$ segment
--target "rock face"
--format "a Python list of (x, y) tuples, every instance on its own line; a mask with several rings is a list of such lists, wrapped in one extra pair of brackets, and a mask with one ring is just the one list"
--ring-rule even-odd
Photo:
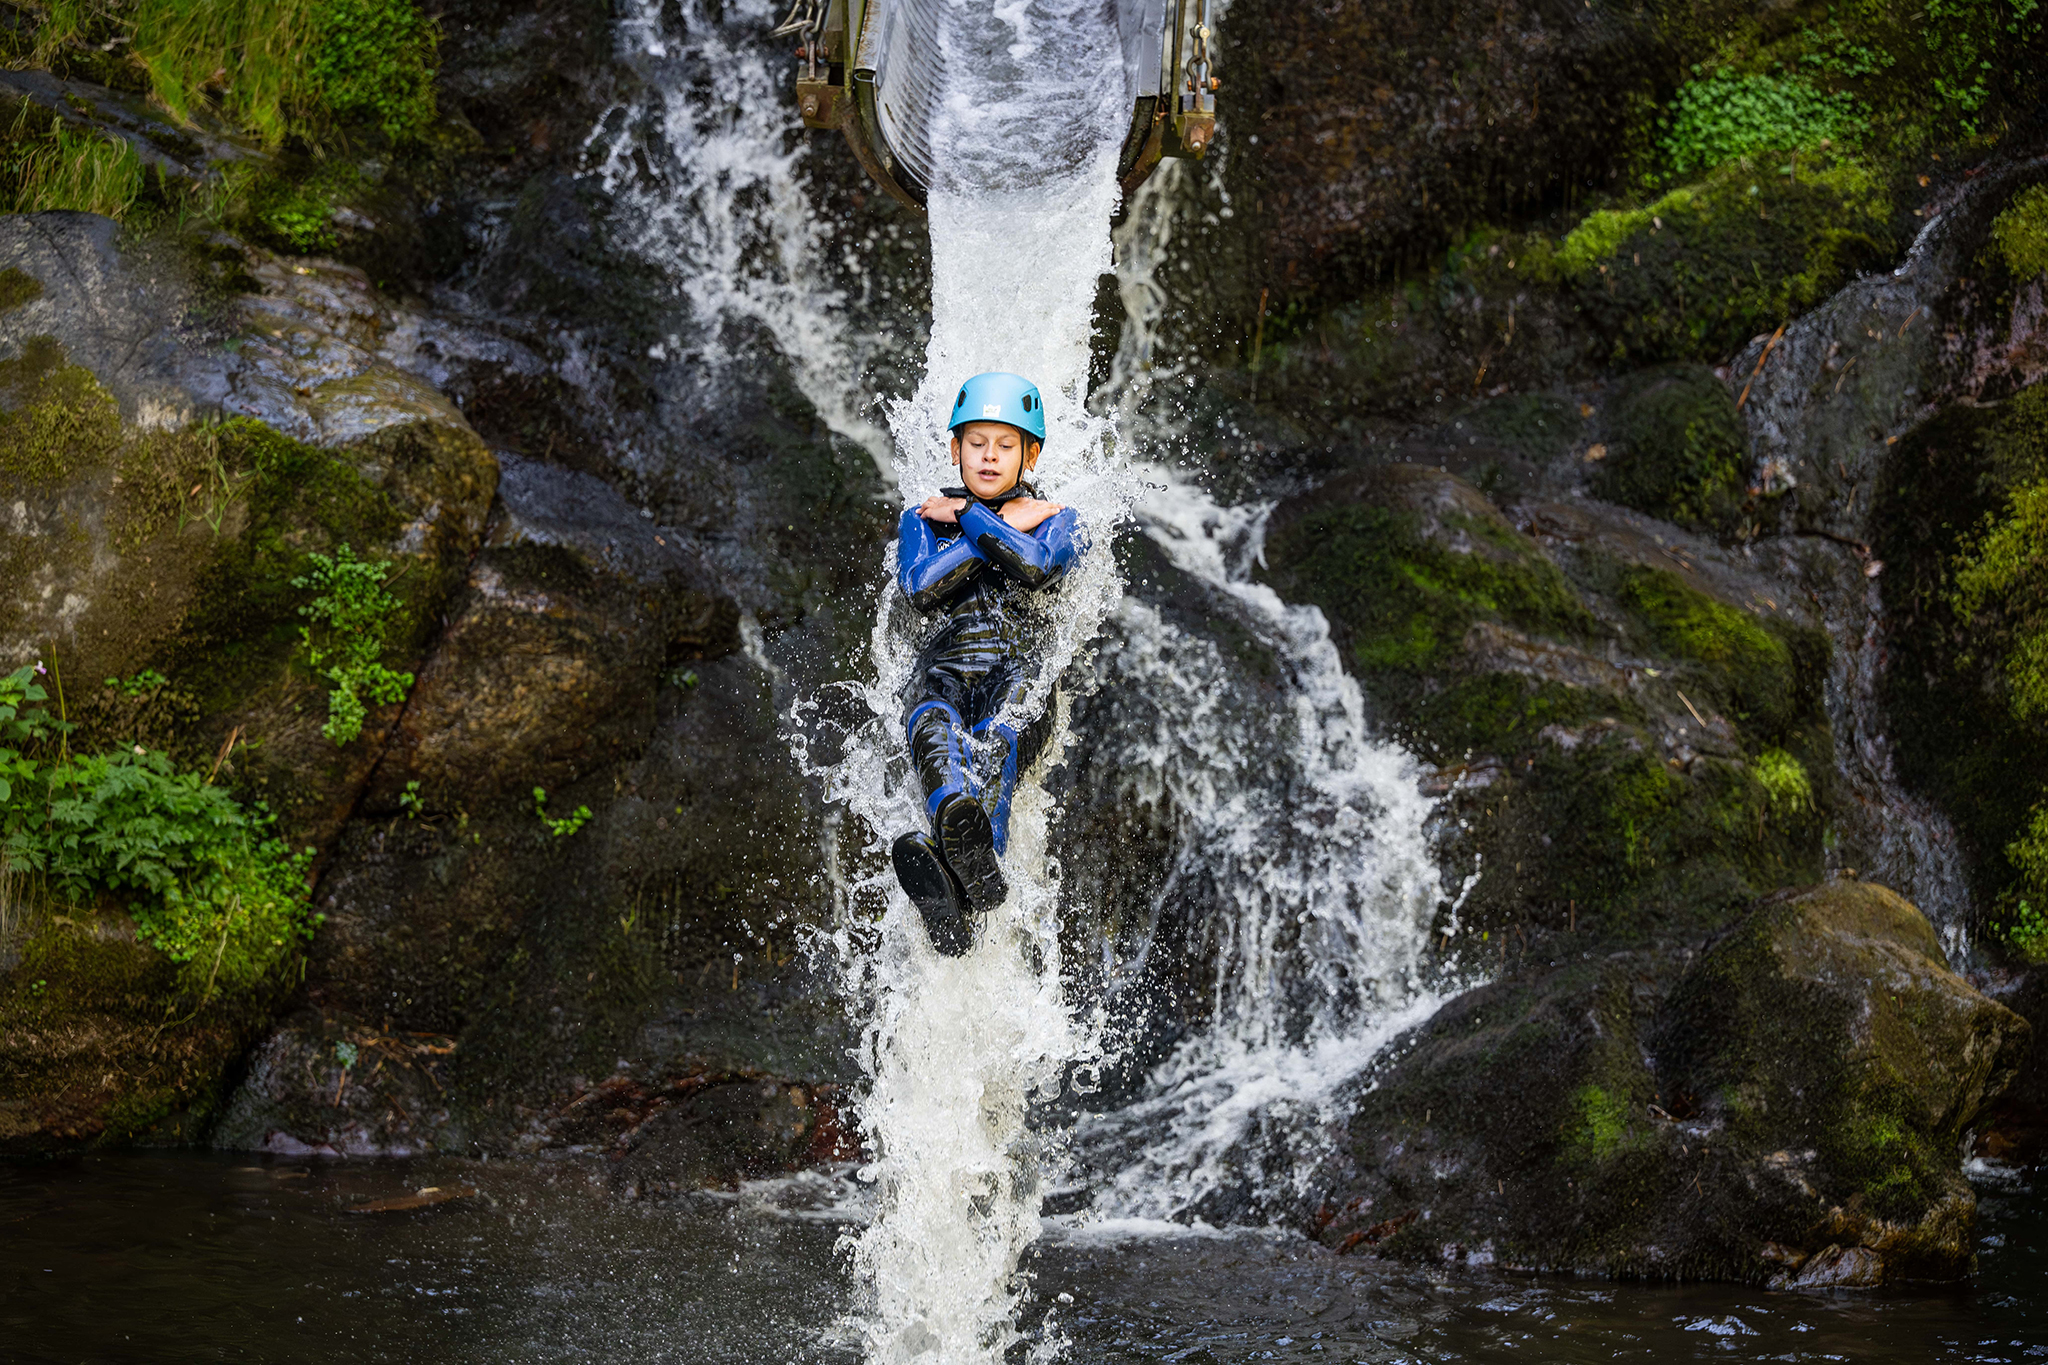
[[(77, 750), (147, 742), (272, 803), (298, 840), (329, 841), (353, 809), (399, 707), (372, 712), (361, 741), (338, 747), (321, 734), (326, 698), (298, 643), (307, 556), (348, 546), (391, 567), (395, 605), (386, 625), (384, 660), (400, 672), (416, 668), (482, 534), (497, 482), (497, 462), (451, 402), (365, 352), (353, 301), (369, 296), (367, 282), (344, 268), (283, 272), (262, 252), (234, 258), (117, 250), (111, 221), (62, 213), (0, 220), (0, 260), (36, 288), (0, 317), (9, 453), (0, 472), (0, 499), (14, 510), (0, 537), (7, 586), (0, 600), (0, 654), (9, 669), (40, 658), (65, 682)], [(7, 1040), (0, 1065), (9, 1104), (4, 1144), (17, 1150), (67, 1147), (140, 1135), (185, 1138), (204, 1125), (227, 1071), (276, 1003), (273, 987), (197, 1010), (175, 1008), (172, 964), (138, 941), (126, 914), (110, 904), (41, 918), (0, 991)], [(238, 304), (205, 303), (220, 267), (268, 277), (271, 288)], [(112, 685), (149, 672), (167, 680), (139, 689)]]
[[(812, 802), (776, 734), (771, 674), (744, 657), (735, 568), (690, 530), (654, 522), (605, 479), (509, 452), (495, 456), (437, 383), (468, 391), (460, 356), (502, 357), (518, 344), (398, 308), (354, 268), (217, 243), (196, 257), (171, 240), (118, 249), (106, 221), (63, 214), (0, 221), (0, 244), (27, 297), (0, 318), (13, 429), (38, 434), (5, 461), (14, 518), (0, 538), (13, 592), (0, 609), (10, 663), (48, 657), (62, 669), (86, 732), (161, 745), (202, 768), (233, 738), (218, 771), (322, 855), (316, 909), (325, 917), (297, 993), (224, 1001), (161, 1030), (171, 971), (114, 906), (45, 923), (5, 982), (7, 1145), (51, 1150), (140, 1136), (187, 1140), (216, 1123), (223, 1080), (281, 1002), (298, 1013), (266, 1043), (214, 1140), (275, 1150), (430, 1151), (550, 1141), (549, 1115), (627, 1052), (656, 1089), (702, 1075), (835, 1077), (837, 1011), (808, 1004), (793, 962), (795, 924), (819, 913)], [(416, 679), (402, 702), (371, 710), (362, 737), (339, 746), (321, 734), (326, 699), (298, 641), (306, 555), (341, 547), (390, 565), (396, 607), (384, 662)], [(147, 670), (170, 679), (142, 702), (96, 681)], [(832, 516), (814, 481), (804, 519)], [(772, 596), (747, 599), (796, 623)]]
[(1341, 1250), (1631, 1275), (1850, 1285), (1963, 1276), (1973, 1267), (1972, 1194), (1955, 1167), (1961, 1137), (2018, 1071), (2031, 1045), (2027, 1023), (1950, 972), (1925, 917), (1893, 893), (1869, 884), (1838, 882), (1766, 899), (1727, 933), (1705, 941), (1585, 956), (1466, 994), (1389, 1052), (1350, 1123), (1346, 1168), (1318, 1219), (1322, 1241)]
[(1282, 297), (1357, 287), (1389, 266), (1412, 267), (1438, 247), (1446, 230), (1513, 207), (1539, 206), (1572, 183), (1605, 180), (1625, 148), (1633, 101), (1648, 97), (1668, 59), (1654, 30), (1637, 15), (1560, 4), (1518, 3), (1482, 11), (1452, 4), (1302, 7), (1246, 0), (1228, 14), (1223, 114), (1230, 136), (1262, 149), (1231, 167), (1263, 230), (1259, 253)]

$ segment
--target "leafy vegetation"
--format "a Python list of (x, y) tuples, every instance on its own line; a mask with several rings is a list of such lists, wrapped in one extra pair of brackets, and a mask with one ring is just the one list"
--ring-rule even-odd
[(27, 874), (54, 900), (85, 904), (107, 894), (125, 901), (142, 939), (181, 965), (180, 984), (200, 1004), (222, 992), (246, 991), (266, 981), (309, 932), (306, 872), (311, 850), (295, 854), (270, 832), (266, 814), (250, 811), (200, 773), (179, 771), (165, 754), (140, 747), (81, 755), (68, 750), (69, 723), (48, 711), (41, 666), (32, 664), (0, 680), (0, 851), (12, 875)]
[(1978, 538), (1958, 558), (1952, 602), (1964, 618), (1996, 615), (2009, 705), (2016, 719), (2033, 720), (2048, 717), (2048, 481), (2035, 481), (2012, 490), (2002, 515), (1987, 519)]
[(333, 555), (309, 554), (310, 572), (293, 580), (293, 586), (317, 592), (312, 602), (299, 611), (313, 622), (300, 630), (308, 664), (333, 685), (323, 735), (340, 747), (359, 737), (370, 705), (392, 704), (402, 700), (414, 680), (412, 674), (393, 671), (381, 662), (393, 616), (402, 604), (384, 586), (391, 572), (388, 564), (358, 559), (346, 542)]
[(543, 788), (536, 786), (533, 790), (536, 813), (553, 836), (559, 838), (575, 834), (594, 816), (588, 805), (580, 805), (568, 815), (560, 818), (550, 817), (546, 810), (547, 794)]
[(1865, 117), (1858, 101), (1846, 92), (1824, 93), (1797, 76), (1714, 74), (1690, 81), (1677, 93), (1666, 121), (1661, 147), (1670, 172), (1682, 176), (1710, 169), (1735, 159), (1769, 151), (1795, 151), (1835, 139), (1859, 125)]

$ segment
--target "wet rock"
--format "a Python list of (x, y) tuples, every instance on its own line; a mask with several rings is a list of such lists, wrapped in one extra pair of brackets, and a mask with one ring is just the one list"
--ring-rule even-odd
[(1348, 1153), (1317, 1223), (1325, 1244), (1399, 1257), (1468, 1259), (1480, 1249), (1505, 1264), (1626, 1274), (1844, 1285), (1960, 1277), (1971, 1270), (1974, 1199), (1958, 1168), (1958, 1139), (2015, 1075), (2030, 1043), (2027, 1024), (1949, 971), (1926, 918), (1883, 887), (1844, 881), (1764, 900), (1734, 930), (1703, 945), (1676, 939), (1523, 974), (1459, 997), (1376, 1064), (1351, 1120)]
[(1235, 198), (1260, 226), (1253, 285), (1271, 284), (1283, 299), (1352, 286), (1390, 266), (1408, 268), (1435, 251), (1452, 230), (1506, 205), (1542, 205), (1570, 183), (1598, 183), (1614, 171), (1635, 100), (1647, 97), (1665, 60), (1653, 31), (1636, 16), (1561, 5), (1513, 4), (1485, 11), (1431, 3), (1310, 8), (1248, 0), (1232, 7), (1226, 22), (1222, 111), (1232, 142)]
[(120, 1143), (181, 1144), (201, 1140), (221, 1108), (231, 1067), (263, 1029), (275, 1004), (275, 990), (229, 996), (204, 1011), (166, 1011), (178, 1003), (176, 964), (137, 940), (133, 922), (124, 911), (73, 908), (70, 913), (40, 917), (12, 970), (0, 978), (0, 1153), (43, 1155)]
[(449, 1111), (445, 1089), (457, 1043), (450, 1036), (369, 1027), (328, 1011), (301, 1011), (268, 1036), (250, 1055), (247, 1074), (211, 1136), (215, 1145), (280, 1155), (409, 1156), (433, 1153)]
[(2036, 1042), (2030, 1062), (2004, 1096), (1985, 1114), (1975, 1139), (1975, 1152), (1978, 1157), (2009, 1166), (2037, 1166), (2048, 1157), (2048, 1041), (2048, 979), (2048, 970), (2037, 968), (2022, 973), (2002, 972), (1990, 974), (1981, 983), (1988, 994), (2029, 1022)]
[(1611, 435), (1594, 477), (1594, 488), (1606, 500), (1700, 531), (1730, 527), (1739, 514), (1747, 441), (1742, 419), (1725, 384), (1705, 365), (1657, 368), (1630, 377), (1612, 401)]

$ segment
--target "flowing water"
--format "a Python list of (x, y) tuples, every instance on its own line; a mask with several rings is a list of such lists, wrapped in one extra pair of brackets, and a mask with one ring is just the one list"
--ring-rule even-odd
[[(1062, 982), (1059, 884), (1046, 853), (1049, 802), (1034, 774), (1020, 782), (1006, 864), (1012, 892), (964, 959), (939, 959), (880, 855), (898, 832), (923, 825), (922, 796), (903, 739), (904, 694), (922, 625), (886, 575), (878, 588), (866, 721), (832, 740), (829, 762), (798, 749), (866, 843), (843, 861), (870, 870), (854, 877), (850, 904), (886, 906), (878, 924), (849, 916), (825, 944), (862, 1032), (859, 1059), (869, 1081), (857, 1108), (872, 1157), (861, 1176), (877, 1188), (874, 1218), (848, 1242), (858, 1296), (846, 1323), (874, 1362), (997, 1359), (1017, 1340), (1018, 1259), (1038, 1234), (1040, 1196), (1061, 1162), (1057, 1131), (1032, 1121), (1033, 1102), (1057, 1093), (1070, 1068), (1100, 1052), (1093, 1017)], [(1089, 342), (1097, 283), (1110, 266), (1109, 222), (1116, 203), (1114, 164), (1129, 106), (1116, 34), (1101, 5), (1039, 0), (993, 11), (933, 5), (926, 16), (946, 59), (936, 67), (930, 216), (932, 311), (923, 382), (891, 411), (897, 486), (912, 501), (952, 481), (942, 420), (961, 381), (984, 370), (1027, 374), (1044, 395), (1048, 434), (1037, 480), (1045, 497), (1076, 507), (1095, 547), (1039, 605), (1040, 675), (1015, 725), (1055, 705), (1058, 680), (1122, 595), (1108, 543), (1136, 487), (1106, 423), (1087, 411)], [(798, 706), (798, 728), (823, 711)], [(1057, 1350), (1055, 1331), (1040, 1336), (1039, 1350)]]

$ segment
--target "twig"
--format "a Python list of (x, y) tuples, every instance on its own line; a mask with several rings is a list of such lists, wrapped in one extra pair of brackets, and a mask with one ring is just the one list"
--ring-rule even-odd
[(1674, 689), (1680, 699), (1685, 705), (1695, 720), (1703, 729), (1707, 728), (1707, 724), (1682, 690)]
[(1904, 332), (1910, 324), (1918, 315), (1924, 305), (1916, 307), (1902, 324), (1895, 335), (1895, 339), (1902, 338)]
[(218, 753), (206, 780), (206, 784), (210, 785), (230, 754), (242, 731), (243, 726), (237, 725), (231, 731)]
[(1789, 321), (1780, 325), (1767, 344), (1758, 361), (1736, 404), (1738, 411), (1742, 408), (1756, 379), (1760, 374), (1770, 355), (1789, 324)]

